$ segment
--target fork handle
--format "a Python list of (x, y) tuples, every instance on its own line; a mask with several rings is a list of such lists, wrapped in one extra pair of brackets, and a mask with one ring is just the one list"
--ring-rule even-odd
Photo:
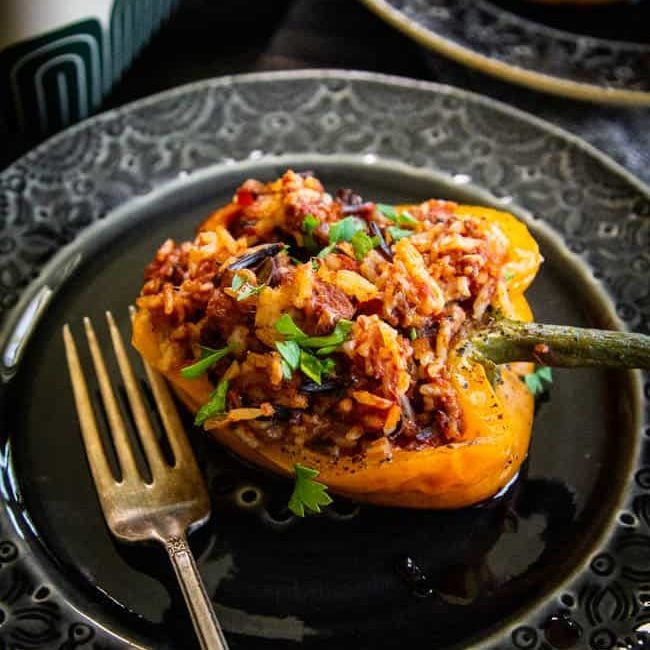
[(165, 546), (173, 566), (194, 626), (202, 650), (228, 650), (228, 646), (197, 568), (194, 558), (184, 535), (169, 538), (164, 541)]

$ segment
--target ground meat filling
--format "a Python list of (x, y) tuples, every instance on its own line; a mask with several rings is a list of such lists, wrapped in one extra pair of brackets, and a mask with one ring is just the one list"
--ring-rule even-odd
[(334, 329), (336, 322), (342, 319), (351, 320), (355, 314), (355, 309), (352, 302), (341, 289), (336, 286), (316, 279), (313, 285), (310, 299), (305, 303), (304, 310), (306, 319), (305, 323), (306, 329), (320, 335), (329, 333)]
[[(193, 363), (201, 356), (201, 345), (215, 350), (229, 345), (231, 352), (207, 371), (213, 384), (229, 379), (225, 413), (206, 422), (206, 429), (231, 425), (235, 419), (253, 445), (262, 441), (305, 445), (335, 455), (361, 455), (369, 442), (384, 438), (387, 445), (412, 450), (447, 444), (462, 434), (462, 419), (454, 387), (447, 369), (448, 352), (463, 326), (484, 316), (498, 289), (500, 269), (507, 255), (507, 240), (497, 226), (479, 217), (461, 214), (454, 203), (431, 200), (402, 212), (369, 202), (347, 189), (332, 198), (312, 174), (288, 172), (272, 183), (248, 180), (237, 190), (232, 203), (205, 220), (192, 242), (165, 241), (148, 267), (137, 307), (148, 310), (156, 328), (166, 333), (168, 363), (178, 369)], [(305, 337), (329, 337), (345, 325), (345, 338), (317, 349), (303, 343), (299, 366), (288, 367), (280, 344), (288, 339), (276, 326), (285, 314)], [(318, 373), (301, 364), (310, 356), (316, 359)]]

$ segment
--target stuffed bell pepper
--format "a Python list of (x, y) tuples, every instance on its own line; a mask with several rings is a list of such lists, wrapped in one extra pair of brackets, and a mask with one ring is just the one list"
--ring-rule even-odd
[[(415, 205), (388, 205), (366, 201), (348, 189), (331, 196), (313, 174), (288, 171), (274, 182), (245, 181), (230, 203), (202, 222), (192, 242), (165, 241), (147, 268), (134, 322), (133, 343), (142, 356), (164, 375), (204, 429), (243, 458), (289, 477), (299, 468), (309, 468), (334, 493), (377, 504), (421, 508), (459, 508), (492, 497), (515, 477), (528, 452), (535, 400), (522, 378), (535, 368), (530, 361), (571, 366), (572, 352), (563, 352), (562, 336), (549, 348), (547, 333), (527, 324), (533, 317), (524, 295), (542, 260), (536, 243), (523, 223), (505, 212), (434, 199)], [(502, 342), (512, 339), (510, 328), (518, 335), (518, 352)]]

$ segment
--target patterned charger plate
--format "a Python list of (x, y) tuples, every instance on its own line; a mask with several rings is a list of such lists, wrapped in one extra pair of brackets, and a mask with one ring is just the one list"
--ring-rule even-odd
[[(647, 25), (650, 20), (650, 6), (647, 2), (621, 3), (606, 7), (556, 8), (532, 6), (524, 0), (361, 0), (372, 10), (385, 20), (428, 48), (450, 57), (464, 64), (513, 83), (571, 98), (607, 103), (650, 105), (650, 45), (646, 28), (639, 30), (638, 25)], [(630, 34), (639, 42), (619, 40)]]
[[(649, 189), (583, 142), (522, 112), (454, 88), (364, 73), (310, 71), (221, 78), (175, 89), (91, 119), (46, 142), (0, 174), (0, 291), (4, 322), (0, 345), (2, 375), (0, 428), (0, 648), (100, 650), (130, 648), (189, 650), (194, 637), (166, 558), (154, 548), (117, 545), (106, 530), (86, 465), (65, 370), (59, 328), (68, 320), (76, 331), (84, 313), (98, 321), (109, 307), (127, 328), (127, 308), (140, 286), (142, 269), (165, 237), (190, 237), (195, 224), (247, 177), (272, 178), (288, 167), (314, 169), (329, 188), (353, 187), (369, 199), (402, 202), (435, 196), (511, 208), (530, 222), (547, 261), (529, 296), (539, 320), (650, 330), (647, 292)], [(188, 425), (214, 499), (213, 520), (190, 539), (232, 649), (450, 647), (538, 649), (642, 647), (650, 621), (650, 473), (642, 387), (636, 372), (557, 371), (550, 401), (540, 405), (529, 460), (511, 489), (486, 504), (458, 511), (433, 512), (371, 507), (338, 500), (321, 516), (296, 521), (287, 510), (288, 483), (238, 461)]]

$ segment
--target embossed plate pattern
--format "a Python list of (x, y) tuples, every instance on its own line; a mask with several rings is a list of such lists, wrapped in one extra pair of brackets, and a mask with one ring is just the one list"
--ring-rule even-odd
[[(173, 647), (132, 614), (93, 592), (91, 575), (76, 575), (53, 536), (62, 523), (43, 520), (43, 512), (56, 516), (56, 503), (43, 511), (28, 495), (58, 491), (46, 482), (59, 473), (38, 458), (39, 446), (56, 451), (53, 432), (44, 431), (42, 443), (19, 438), (31, 417), (57, 422), (59, 405), (30, 405), (30, 395), (10, 390), (16, 381), (40, 394), (39, 363), (51, 366), (57, 347), (41, 329), (29, 343), (22, 336), (29, 326), (24, 314), (55, 312), (85, 289), (74, 285), (77, 256), (96, 247), (89, 269), (108, 287), (124, 281), (116, 275), (101, 280), (103, 262), (110, 268), (109, 243), (122, 256), (158, 226), (136, 216), (161, 200), (161, 192), (178, 196), (169, 203), (175, 211), (184, 200), (182, 187), (205, 189), (203, 178), (241, 178), (252, 168), (267, 174), (289, 161), (315, 160), (332, 178), (348, 177), (352, 169), (395, 194), (401, 182), (424, 191), (418, 173), (444, 176), (461, 194), (468, 183), (495, 197), (496, 203), (521, 206), (562, 236), (574, 260), (587, 267), (611, 298), (618, 317), (631, 329), (650, 332), (647, 290), (650, 195), (647, 188), (589, 146), (558, 129), (492, 101), (448, 87), (363, 73), (312, 71), (222, 78), (182, 87), (93, 118), (48, 141), (0, 174), (0, 299), (4, 315), (2, 412), (3, 430), (0, 529), (0, 647), (42, 649), (124, 648), (135, 642), (157, 648)], [(626, 458), (612, 458), (611, 494), (602, 494), (603, 514), (591, 514), (584, 554), (562, 569), (564, 555), (558, 558), (560, 579), (536, 594), (541, 579), (533, 570), (526, 585), (532, 605), (507, 617), (483, 635), (483, 648), (638, 647), (650, 620), (650, 469), (647, 465), (649, 430), (636, 422), (635, 430), (620, 433)], [(233, 636), (233, 647), (285, 648), (300, 640), (319, 648), (317, 634), (307, 623), (293, 636), (298, 622), (290, 616), (278, 621), (260, 615), (246, 621), (258, 630), (258, 637)], [(381, 522), (380, 533), (424, 522), (443, 522), (450, 527), (493, 516), (490, 511), (421, 515), (364, 509), (344, 535), (365, 535), (364, 524)], [(308, 528), (293, 527), (269, 537), (274, 554)], [(400, 585), (367, 580), (375, 604)], [(532, 476), (520, 483), (526, 501), (513, 496), (516, 508), (528, 502), (540, 480)], [(628, 375), (611, 388), (616, 395), (629, 391), (633, 408), (636, 380)], [(353, 585), (343, 582), (358, 603), (367, 575), (361, 567)], [(520, 524), (538, 540), (537, 519), (520, 509)], [(237, 516), (223, 532), (246, 545)], [(188, 225), (209, 203), (209, 193), (183, 217)], [(223, 558), (211, 548), (210, 576), (224, 571)], [(234, 632), (241, 623), (241, 609), (223, 610)], [(259, 591), (248, 593), (248, 599), (274, 599), (262, 589), (265, 567), (261, 566)], [(339, 538), (322, 533), (324, 548), (339, 550)], [(335, 610), (337, 593), (324, 593), (305, 582)], [(543, 482), (545, 491), (535, 497), (543, 501), (561, 485)], [(363, 629), (355, 631), (354, 646), (363, 647)], [(318, 576), (325, 582), (336, 567), (326, 567)], [(382, 543), (390, 548), (392, 535), (380, 534)], [(460, 603), (444, 603), (453, 616)], [(93, 284), (89, 270), (78, 277)], [(422, 612), (422, 600), (407, 609)], [(136, 256), (134, 269), (147, 262)], [(271, 516), (265, 505), (260, 516)]]
[(468, 65), (508, 81), (571, 98), (610, 103), (650, 105), (650, 44), (628, 42), (574, 33), (551, 27), (509, 11), (488, 0), (362, 0), (371, 10), (425, 46)]

